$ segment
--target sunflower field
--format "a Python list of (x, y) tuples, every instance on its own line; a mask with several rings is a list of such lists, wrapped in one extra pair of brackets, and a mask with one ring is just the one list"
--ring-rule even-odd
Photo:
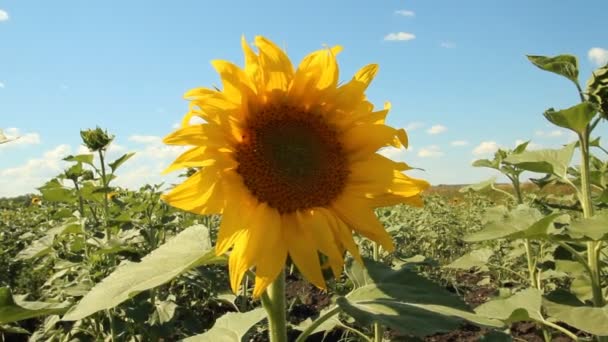
[[(128, 153), (115, 160), (107, 160), (107, 151), (115, 136), (99, 127), (79, 132), (90, 153), (64, 156), (70, 167), (38, 188), (39, 193), (0, 199), (0, 341), (465, 341), (608, 341), (608, 159), (594, 128), (604, 123), (607, 113), (608, 65), (595, 70), (584, 87), (579, 83), (578, 64), (575, 56), (527, 56), (533, 66), (569, 80), (582, 101), (565, 110), (548, 109), (543, 115), (553, 125), (572, 131), (578, 139), (558, 149), (529, 150), (527, 141), (510, 150), (499, 149), (492, 159), (476, 160), (472, 166), (493, 169), (497, 177), (477, 184), (434, 188), (427, 181), (408, 176), (410, 165), (389, 159), (381, 153), (384, 147), (408, 148), (407, 131), (385, 125), (390, 103), (377, 110), (365, 95), (379, 67), (373, 63), (358, 70), (350, 81), (340, 84), (337, 59), (341, 46), (330, 47), (308, 54), (296, 68), (283, 50), (265, 37), (255, 37), (256, 51), (243, 39), (244, 68), (227, 61), (212, 61), (222, 80), (222, 88), (196, 88), (185, 94), (191, 105), (179, 128), (165, 136), (164, 143), (189, 147), (165, 172), (182, 172), (178, 184), (147, 185), (135, 191), (115, 186), (119, 170), (134, 154)], [(531, 183), (521, 178), (524, 171), (536, 174)], [(12, 143), (0, 135), (0, 143)]]

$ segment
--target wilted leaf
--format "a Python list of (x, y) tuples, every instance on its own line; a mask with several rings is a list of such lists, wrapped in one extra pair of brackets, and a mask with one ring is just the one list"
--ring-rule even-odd
[(245, 336), (249, 330), (267, 316), (265, 309), (259, 308), (248, 312), (242, 313), (228, 313), (217, 319), (213, 327), (205, 333), (187, 338), (182, 341), (186, 342), (243, 342)]
[(100, 283), (95, 286), (77, 305), (64, 316), (62, 320), (79, 320), (101, 310), (114, 307), (143, 291), (156, 287), (170, 281), (190, 269), (199, 266), (223, 261), (224, 257), (216, 257), (210, 242), (208, 229), (201, 225), (195, 225), (184, 230), (163, 245), (146, 256), (138, 263), (132, 263), (120, 266), (111, 274)]

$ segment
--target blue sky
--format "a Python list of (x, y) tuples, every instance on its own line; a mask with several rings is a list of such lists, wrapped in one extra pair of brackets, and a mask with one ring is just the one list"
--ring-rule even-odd
[[(414, 173), (436, 184), (477, 182), (492, 174), (469, 166), (474, 159), (490, 156), (496, 146), (513, 147), (517, 140), (532, 139), (535, 147), (556, 147), (573, 137), (548, 125), (541, 113), (549, 107), (566, 108), (579, 101), (573, 85), (561, 77), (538, 70), (525, 59), (526, 54), (554, 55), (567, 52), (578, 56), (582, 85), (592, 70), (608, 59), (608, 39), (604, 23), (608, 2), (601, 0), (579, 3), (550, 0), (472, 1), (391, 0), (373, 1), (353, 0), (292, 2), (260, 0), (256, 1), (50, 1), (0, 0), (0, 128), (10, 135), (22, 135), (16, 143), (0, 145), (0, 197), (28, 192), (62, 170), (61, 156), (79, 152), (79, 130), (98, 125), (117, 135), (116, 144), (111, 153), (116, 156), (127, 151), (140, 152), (124, 169), (120, 185), (135, 187), (145, 182), (169, 181), (158, 173), (179, 152), (163, 146), (158, 139), (170, 132), (188, 108), (181, 95), (190, 88), (220, 84), (209, 62), (214, 59), (228, 59), (242, 65), (240, 38), (243, 34), (251, 41), (255, 35), (264, 35), (286, 48), (295, 64), (308, 52), (327, 44), (345, 47), (339, 58), (342, 80), (348, 80), (359, 67), (372, 62), (380, 64), (380, 72), (367, 94), (378, 107), (387, 99), (394, 106), (388, 121), (391, 125), (408, 128), (412, 149), (391, 154), (427, 171)], [(607, 132), (603, 126), (598, 134)]]

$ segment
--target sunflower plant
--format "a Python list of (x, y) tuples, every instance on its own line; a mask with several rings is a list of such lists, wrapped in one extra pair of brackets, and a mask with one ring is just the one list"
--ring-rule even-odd
[[(149, 291), (205, 265), (228, 264), (229, 283), (233, 293), (250, 294), (254, 302), (261, 301), (261, 307), (247, 311), (248, 305), (237, 306), (242, 312), (226, 314), (218, 319), (211, 330), (193, 337), (191, 341), (224, 338), (239, 341), (267, 318), (267, 332), (271, 342), (286, 341), (288, 334), (298, 341), (304, 341), (313, 333), (326, 332), (339, 325), (366, 339), (367, 331), (373, 331), (373, 340), (382, 341), (385, 325), (401, 334), (423, 336), (456, 328), (465, 320), (488, 327), (503, 327), (500, 321), (477, 316), (460, 298), (416, 274), (408, 264), (390, 266), (374, 260), (394, 249), (392, 238), (375, 215), (375, 208), (401, 204), (422, 207), (421, 193), (430, 185), (425, 181), (407, 176), (404, 172), (411, 168), (405, 163), (393, 161), (377, 152), (385, 146), (404, 148), (408, 146), (407, 132), (384, 124), (391, 104), (377, 111), (364, 94), (379, 69), (374, 63), (361, 68), (350, 81), (339, 85), (337, 56), (343, 48), (337, 46), (316, 51), (306, 56), (295, 69), (283, 49), (264, 37), (255, 37), (256, 52), (243, 38), (244, 68), (222, 59), (211, 62), (222, 79), (222, 89), (195, 88), (184, 95), (192, 103), (180, 127), (163, 140), (168, 145), (191, 146), (167, 168), (166, 172), (187, 169), (186, 179), (161, 197), (169, 205), (200, 215), (221, 215), (218, 232), (200, 223), (185, 229), (138, 262), (121, 266), (84, 296), (62, 319), (75, 322), (101, 311), (113, 308), (142, 292)], [(350, 292), (334, 296), (330, 307), (322, 311), (317, 318), (298, 325), (288, 325), (285, 291), (285, 269), (298, 272), (320, 290), (327, 291), (346, 274)], [(374, 259), (362, 256), (357, 242), (367, 238), (374, 246)], [(359, 330), (345, 325), (339, 320), (342, 314), (350, 316), (367, 329)]]
[[(583, 337), (556, 322), (562, 322), (583, 332), (594, 335), (597, 341), (608, 341), (608, 321), (606, 317), (608, 282), (607, 284), (606, 241), (608, 237), (608, 214), (605, 209), (608, 202), (608, 162), (594, 154), (591, 148), (607, 153), (597, 138), (593, 138), (592, 134), (605, 115), (607, 80), (607, 65), (594, 71), (584, 91), (578, 80), (578, 59), (571, 55), (560, 55), (555, 57), (537, 56), (528, 56), (529, 60), (540, 69), (565, 77), (575, 85), (581, 102), (569, 108), (561, 110), (549, 109), (544, 112), (545, 118), (554, 125), (572, 131), (578, 139), (558, 149), (526, 150), (519, 147), (508, 153), (499, 151), (493, 161), (485, 160), (476, 161), (474, 165), (494, 168), (500, 171), (512, 181), (516, 197), (504, 192), (515, 200), (516, 205), (509, 207), (501, 206), (487, 210), (485, 228), (466, 237), (465, 241), (474, 242), (503, 239), (523, 241), (528, 267), (528, 288), (508, 298), (500, 298), (484, 304), (476, 309), (478, 314), (499, 319), (509, 323), (525, 320), (532, 320), (543, 326), (545, 340), (550, 342), (554, 329), (576, 340)], [(567, 206), (535, 199), (526, 204), (521, 195), (519, 176), (523, 170), (544, 175), (533, 182), (542, 187), (551, 184), (560, 184), (569, 187), (575, 196), (575, 203)], [(571, 291), (552, 288), (546, 285), (555, 277), (563, 278)], [(572, 165), (573, 155), (577, 149), (580, 155), (580, 165)], [(479, 189), (484, 186), (471, 187)]]

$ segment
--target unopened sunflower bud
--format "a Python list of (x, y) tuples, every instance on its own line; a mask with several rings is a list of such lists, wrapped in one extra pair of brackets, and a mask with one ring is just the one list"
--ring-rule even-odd
[(90, 151), (94, 152), (102, 150), (105, 150), (115, 137), (107, 133), (107, 131), (103, 131), (101, 128), (97, 127), (96, 129), (92, 129), (84, 130), (80, 132), (82, 138), (85, 145)]

